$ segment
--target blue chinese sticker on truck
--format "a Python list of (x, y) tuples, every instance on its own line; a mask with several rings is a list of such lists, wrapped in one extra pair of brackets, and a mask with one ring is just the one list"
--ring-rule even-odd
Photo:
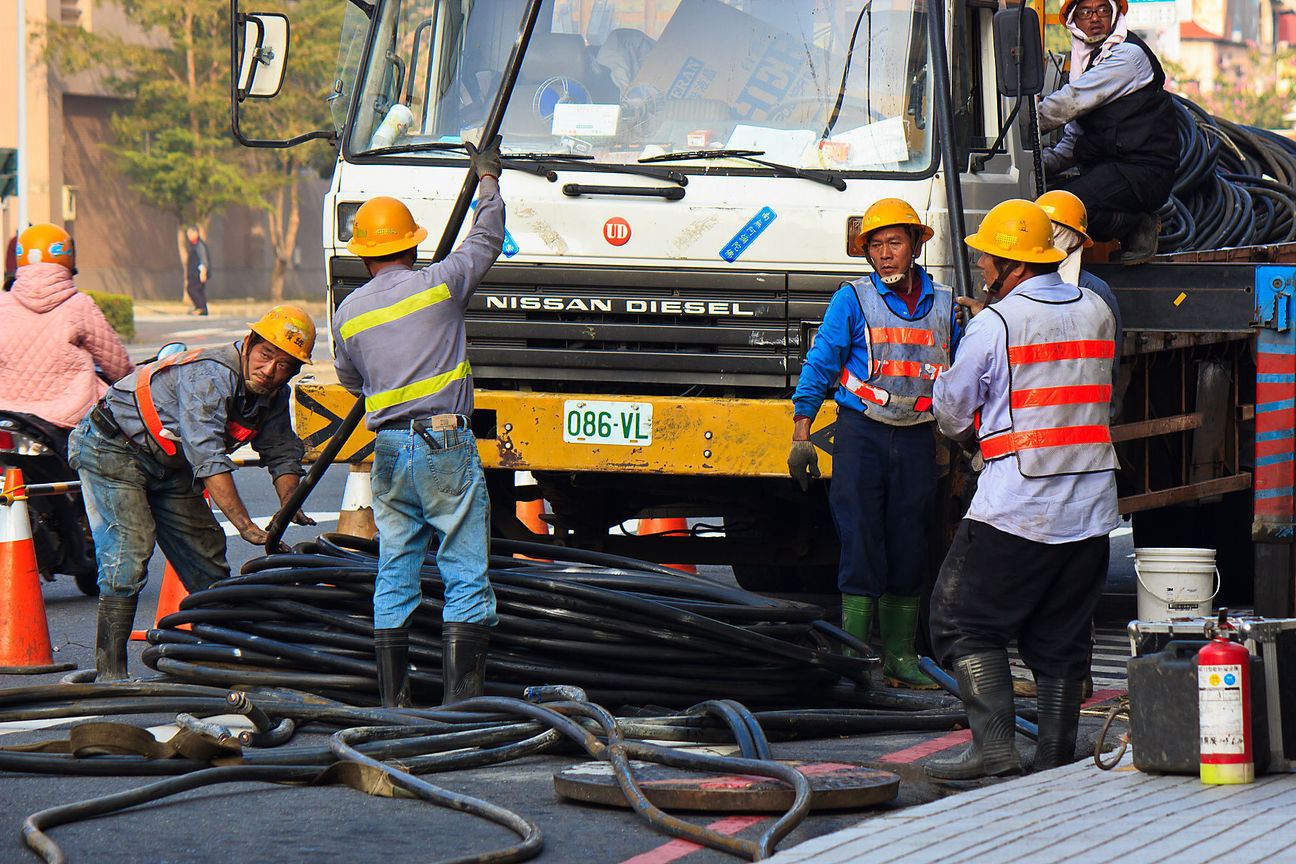
[(720, 256), (729, 263), (735, 261), (777, 217), (775, 212), (769, 207), (765, 206), (721, 249)]

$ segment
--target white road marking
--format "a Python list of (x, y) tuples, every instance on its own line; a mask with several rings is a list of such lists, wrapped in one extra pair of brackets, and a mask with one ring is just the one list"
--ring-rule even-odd
[[(320, 524), (338, 521), (339, 511), (307, 511), (305, 514)], [(238, 531), (227, 521), (223, 519), (217, 519), (227, 537), (238, 536)], [(274, 514), (263, 516), (252, 517), (256, 524), (264, 528), (272, 518)]]
[(93, 719), (101, 715), (91, 715), (72, 718), (51, 718), (36, 720), (15, 721), (0, 723), (0, 735), (39, 730), (67, 723), (81, 722)]

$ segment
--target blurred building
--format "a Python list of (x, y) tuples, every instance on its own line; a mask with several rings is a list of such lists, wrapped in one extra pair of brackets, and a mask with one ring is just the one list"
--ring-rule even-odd
[[(112, 139), (110, 117), (128, 103), (107, 90), (93, 72), (62, 78), (44, 61), (32, 39), (50, 21), (145, 41), (111, 0), (25, 0), (27, 49), (26, 90), (27, 140), (18, 142), (17, 0), (0, 3), (0, 147), (16, 147), (28, 180), (28, 221), (62, 224), (74, 235), (78, 246), (78, 287), (126, 294), (141, 299), (181, 300), (184, 284), (176, 218), (145, 203), (112, 169), (109, 156), (99, 145)], [(209, 299), (268, 297), (273, 260), (264, 211), (236, 206), (211, 219), (206, 237), (213, 257), (213, 274), (208, 287)], [(322, 200), (329, 181), (315, 178), (302, 183), (297, 252), (285, 284), (285, 296), (323, 298), (324, 289), (323, 255), (320, 246)], [(18, 199), (5, 199), (0, 224), (6, 239), (18, 230)]]

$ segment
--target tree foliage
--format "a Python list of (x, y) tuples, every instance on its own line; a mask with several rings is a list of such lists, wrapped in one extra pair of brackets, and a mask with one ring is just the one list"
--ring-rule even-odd
[(1287, 48), (1270, 55), (1253, 49), (1248, 55), (1243, 74), (1235, 77), (1218, 75), (1210, 92), (1200, 94), (1196, 99), (1211, 114), (1233, 122), (1273, 130), (1292, 127), (1290, 116), (1296, 104), (1290, 82), (1292, 72), (1296, 67), (1296, 49)]

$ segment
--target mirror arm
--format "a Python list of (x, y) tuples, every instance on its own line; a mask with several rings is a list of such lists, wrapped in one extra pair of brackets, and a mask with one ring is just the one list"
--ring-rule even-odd
[(988, 161), (1006, 150), (1004, 145), (1007, 134), (1020, 109), (1022, 100), (1019, 96), (1015, 102), (1012, 110), (999, 130), (998, 136), (987, 153), (975, 157), (971, 160), (970, 167), (971, 173), (977, 173), (983, 170)]

